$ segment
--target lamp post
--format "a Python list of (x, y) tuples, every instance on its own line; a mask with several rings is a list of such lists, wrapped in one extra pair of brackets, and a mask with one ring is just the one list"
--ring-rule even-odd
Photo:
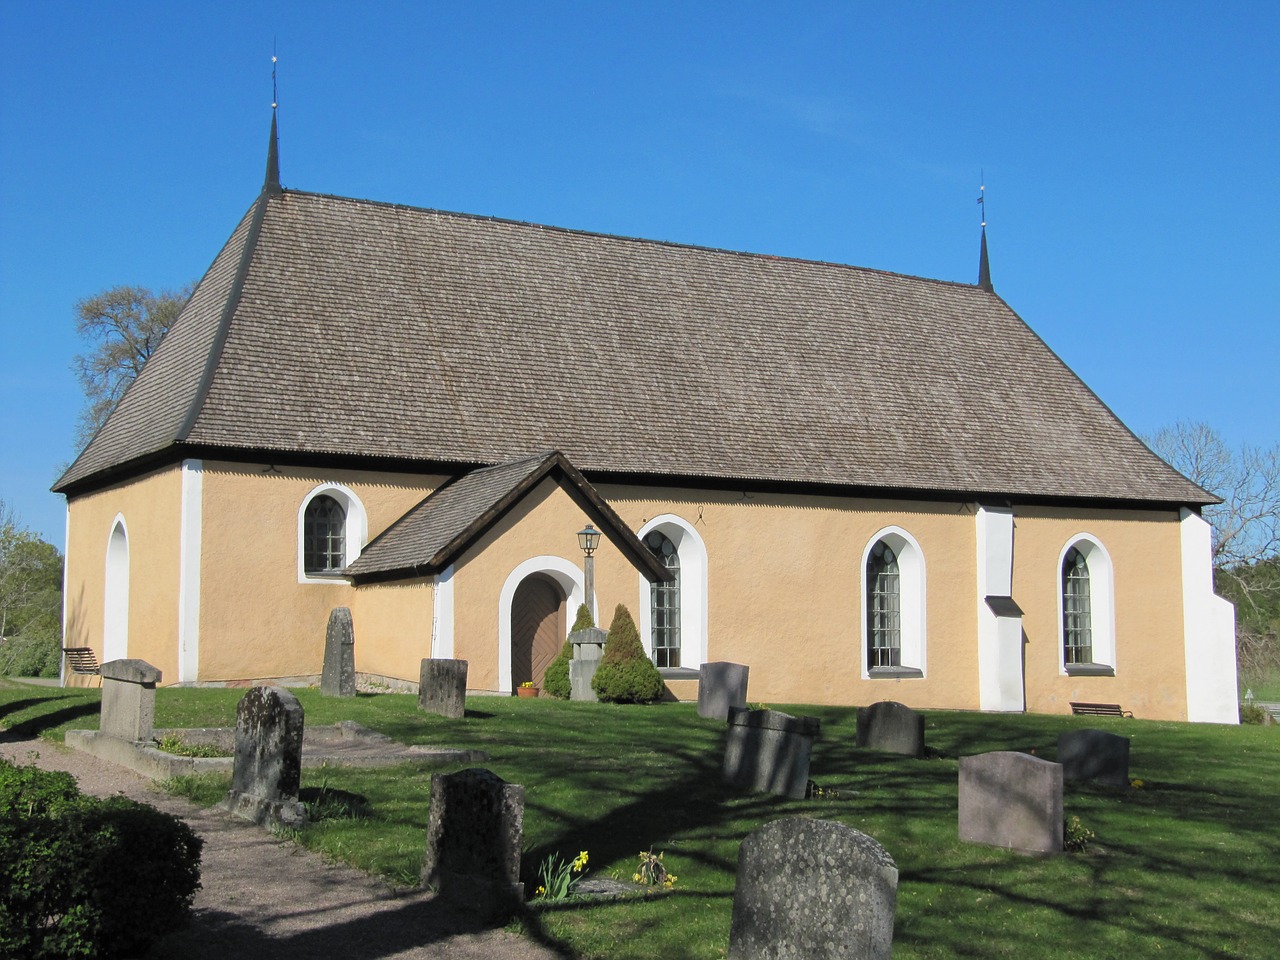
[(594, 563), (593, 554), (598, 546), (601, 534), (589, 523), (584, 529), (580, 530), (577, 534), (579, 544), (584, 553), (584, 579), (585, 601), (595, 621), (594, 586)]

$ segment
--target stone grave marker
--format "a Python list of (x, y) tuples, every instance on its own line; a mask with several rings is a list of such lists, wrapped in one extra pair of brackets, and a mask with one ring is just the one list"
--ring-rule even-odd
[(156, 685), (163, 678), (160, 670), (140, 659), (118, 659), (101, 664), (100, 675), (102, 681), (100, 734), (130, 741), (149, 741), (152, 737)]
[(258, 686), (247, 692), (238, 705), (232, 787), (222, 805), (224, 809), (257, 823), (275, 822), (287, 826), (300, 826), (306, 822), (305, 812), (298, 798), (305, 711), (293, 693), (280, 687)]
[(429, 658), (421, 660), (418, 700), (418, 709), (453, 719), (464, 717), (467, 682), (468, 660)]
[(1062, 765), (1064, 779), (1072, 781), (1096, 780), (1105, 784), (1127, 787), (1129, 783), (1129, 763), (1130, 741), (1127, 737), (1096, 729), (1080, 729), (1061, 734), (1058, 743), (1058, 762)]
[(354, 629), (350, 608), (338, 606), (331, 611), (326, 631), (323, 667), (320, 688), (322, 695), (350, 697), (356, 694), (354, 654)]
[(700, 717), (719, 720), (727, 720), (731, 708), (745, 708), (747, 693), (749, 669), (747, 665), (724, 661), (700, 664), (699, 671), (698, 702), (697, 711)]
[(728, 954), (729, 960), (837, 960), (890, 960), (899, 874), (892, 858), (875, 839), (840, 823), (804, 818), (790, 818), (770, 822), (746, 837), (740, 848)]
[(506, 918), (523, 903), (523, 884), (519, 881), (520, 859), (523, 835), (524, 787), (508, 783), (487, 769), (473, 768), (450, 774), (433, 774), (431, 781), (431, 797), (422, 882), (437, 891), (438, 895), (494, 921)]
[(1002, 751), (961, 758), (959, 766), (959, 835), (961, 840), (1028, 852), (1057, 853), (1063, 850), (1063, 766), (1024, 753)]
[(734, 785), (757, 791), (804, 799), (808, 780), (811, 748), (820, 731), (820, 720), (812, 717), (794, 717), (778, 711), (730, 708), (728, 719), (729, 726), (723, 768), (724, 779)]
[(600, 661), (607, 636), (607, 631), (598, 627), (589, 627), (571, 633), (568, 638), (572, 645), (573, 655), (569, 667), (571, 689), (570, 700), (595, 702), (598, 698), (592, 687), (592, 682)]
[(925, 750), (924, 719), (923, 715), (900, 703), (893, 701), (881, 701), (857, 710), (856, 743), (857, 747), (920, 758)]

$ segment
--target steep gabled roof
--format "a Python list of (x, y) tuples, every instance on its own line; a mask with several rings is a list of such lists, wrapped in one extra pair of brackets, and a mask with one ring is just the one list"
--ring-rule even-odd
[(1198, 504), (1215, 500), (1148, 451), (997, 295), (981, 288), (845, 266), (648, 241), (293, 191), (265, 192), (245, 216), (182, 314), (109, 421), (54, 489), (72, 493), (93, 488), (154, 461), (194, 455), (376, 458), (410, 468), (498, 464), (556, 447), (588, 474), (823, 486), (1001, 498), (1060, 498)]
[(430, 575), (445, 569), (548, 478), (559, 484), (600, 528), (601, 532), (651, 581), (671, 581), (674, 575), (654, 556), (561, 453), (555, 451), (470, 473), (436, 490), (369, 544), (345, 572), (356, 583)]

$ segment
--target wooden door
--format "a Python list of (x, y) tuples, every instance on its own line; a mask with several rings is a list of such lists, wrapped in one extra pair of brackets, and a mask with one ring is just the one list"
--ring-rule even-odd
[(550, 578), (540, 574), (533, 574), (522, 581), (516, 590), (511, 606), (512, 628), (512, 651), (511, 660), (513, 689), (528, 680), (540, 687), (547, 667), (559, 652), (565, 637), (564, 596), (558, 584)]

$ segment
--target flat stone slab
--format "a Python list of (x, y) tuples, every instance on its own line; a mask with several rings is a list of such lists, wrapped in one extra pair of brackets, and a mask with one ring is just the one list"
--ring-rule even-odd
[[(305, 729), (302, 750), (302, 767), (313, 768), (325, 764), (355, 766), (388, 766), (411, 761), (433, 764), (475, 763), (488, 761), (488, 754), (483, 751), (405, 744), (351, 721), (344, 721), (336, 725)], [(133, 742), (103, 735), (98, 731), (72, 730), (66, 733), (66, 744), (75, 749), (126, 767), (154, 779), (209, 772), (230, 772), (233, 768), (233, 757), (193, 758), (162, 752), (151, 742)], [(168, 728), (152, 731), (157, 740), (172, 735), (192, 745), (212, 745), (228, 751), (234, 750), (235, 728)]]

